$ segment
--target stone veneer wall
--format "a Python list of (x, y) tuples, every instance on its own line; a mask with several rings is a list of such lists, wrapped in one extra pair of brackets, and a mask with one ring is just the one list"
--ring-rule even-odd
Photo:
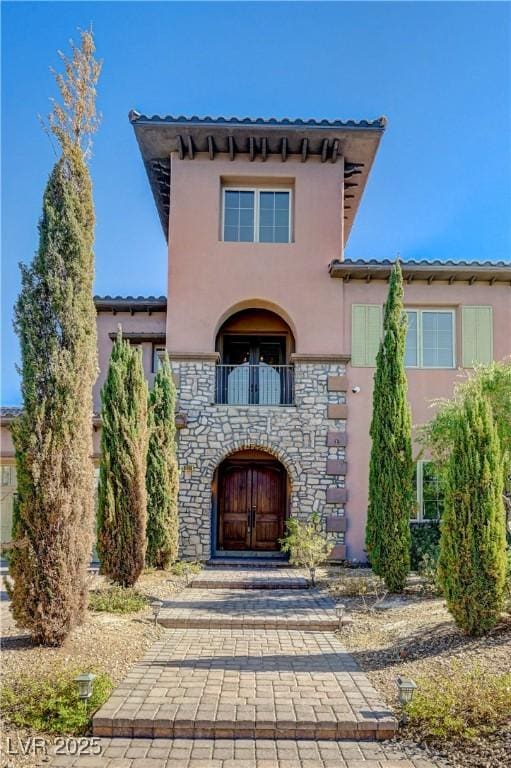
[[(344, 503), (347, 495), (344, 489), (345, 460), (346, 406), (340, 409), (335, 407), (345, 402), (345, 391), (329, 391), (332, 378), (342, 382), (345, 372), (344, 363), (318, 360), (295, 363), (295, 406), (239, 406), (214, 404), (215, 380), (215, 363), (213, 359), (179, 359), (173, 358), (172, 365), (179, 387), (179, 411), (185, 416), (186, 424), (178, 433), (178, 459), (181, 470), (179, 503), (181, 524), (180, 557), (204, 560), (211, 556), (212, 500), (211, 486), (215, 470), (221, 461), (230, 454), (244, 448), (256, 448), (267, 451), (279, 459), (287, 470), (290, 483), (290, 514), (306, 519), (314, 510), (320, 514), (336, 546), (334, 553), (341, 560), (344, 556)], [(332, 432), (343, 433), (333, 446), (327, 436)]]

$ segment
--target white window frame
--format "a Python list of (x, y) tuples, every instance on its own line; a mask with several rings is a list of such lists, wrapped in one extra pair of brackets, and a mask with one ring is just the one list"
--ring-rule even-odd
[[(417, 365), (410, 365), (406, 364), (406, 368), (413, 369), (426, 369), (430, 370), (434, 369), (451, 370), (456, 368), (456, 310), (451, 308), (447, 309), (431, 307), (412, 307), (404, 306), (405, 313), (412, 312), (417, 313)], [(452, 364), (447, 366), (433, 365), (423, 365), (423, 338), (422, 315), (427, 312), (439, 314), (450, 314), (452, 317)]]
[[(264, 245), (285, 245), (292, 242), (293, 210), (293, 189), (289, 187), (255, 187), (233, 186), (222, 186), (222, 218), (221, 239), (223, 242), (241, 244), (260, 243)], [(260, 242), (259, 237), (260, 205), (259, 200), (261, 192), (285, 192), (289, 194), (288, 233), (288, 241), (284, 242)], [(226, 209), (225, 200), (225, 193), (229, 191), (236, 192), (254, 192), (254, 239), (251, 241), (231, 241), (225, 240), (225, 213)]]
[(417, 501), (416, 515), (410, 519), (411, 522), (418, 523), (427, 523), (439, 521), (440, 517), (430, 518), (424, 518), (424, 493), (423, 495), (424, 488), (423, 484), (424, 472), (424, 465), (432, 463), (432, 461), (427, 459), (422, 459), (417, 461), (416, 466), (416, 503)]

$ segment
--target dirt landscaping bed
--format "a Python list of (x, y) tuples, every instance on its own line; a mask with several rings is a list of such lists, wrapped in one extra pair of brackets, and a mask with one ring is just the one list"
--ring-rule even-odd
[[(391, 705), (399, 709), (395, 680), (398, 675), (417, 681), (443, 679), (476, 671), (484, 675), (508, 675), (511, 667), (511, 616), (507, 616), (490, 634), (481, 638), (469, 638), (456, 628), (442, 598), (412, 593), (419, 588), (414, 584), (406, 596), (353, 597), (348, 595), (350, 579), (362, 579), (371, 576), (370, 572), (350, 570), (340, 577), (331, 570), (329, 577), (329, 588), (331, 593), (342, 602), (353, 619), (353, 624), (340, 630), (342, 641), (374, 685)], [(508, 722), (500, 725), (495, 732), (468, 740), (456, 738), (449, 742), (427, 737), (427, 744), (432, 754), (447, 758), (453, 766), (476, 768), (503, 768), (511, 765), (511, 710)], [(402, 741), (425, 741), (420, 728), (409, 725), (402, 728)]]
[[(67, 669), (108, 673), (114, 685), (121, 680), (135, 661), (139, 659), (164, 630), (159, 626), (155, 626), (149, 602), (142, 610), (135, 613), (114, 613), (89, 611), (85, 623), (74, 630), (62, 648), (47, 648), (33, 645), (28, 636), (14, 625), (5, 601), (2, 605), (2, 668), (1, 673), (2, 685), (23, 677), (42, 677), (56, 675)], [(42, 755), (20, 755), (20, 745), (23, 740), (41, 733), (15, 727), (2, 721), (0, 725), (2, 732), (2, 768), (9, 765), (19, 768), (29, 768), (44, 764)], [(168, 599), (186, 585), (185, 578), (171, 575), (167, 572), (147, 572), (140, 577), (136, 590), (148, 598)], [(106, 586), (103, 577), (90, 575), (90, 590), (102, 589)], [(54, 743), (54, 735), (45, 737), (48, 744)]]

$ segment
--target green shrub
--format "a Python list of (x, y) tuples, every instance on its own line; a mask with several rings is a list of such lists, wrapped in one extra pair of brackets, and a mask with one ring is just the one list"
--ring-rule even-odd
[(411, 728), (415, 731), (419, 731), (422, 738), (439, 738), (443, 740), (468, 739), (494, 731), (507, 722), (511, 709), (511, 674), (492, 675), (476, 668), (466, 673), (459, 665), (450, 667), (448, 674), (431, 677), (418, 681), (418, 688), (412, 701), (406, 708)]
[(172, 574), (178, 576), (188, 578), (193, 575), (197, 574), (202, 570), (202, 566), (200, 562), (178, 561), (172, 565), (170, 569)]
[(317, 513), (313, 513), (308, 521), (304, 522), (293, 516), (286, 521), (287, 531), (286, 536), (279, 541), (282, 551), (290, 553), (290, 564), (309, 569), (311, 585), (315, 587), (315, 569), (327, 561), (332, 551), (333, 547), (321, 525), (320, 519)]
[(453, 429), (453, 447), (447, 463), (445, 504), (440, 526), (440, 550), (438, 568), (439, 580), (450, 612), (459, 628), (471, 636), (483, 635), (498, 622), (505, 598), (506, 561), (505, 519), (504, 515), (502, 459), (497, 431), (488, 399), (476, 391), (462, 406), (457, 428)]
[(411, 557), (411, 568), (415, 571), (419, 570), (420, 565), (425, 555), (430, 557), (437, 561), (438, 555), (440, 534), (439, 521), (430, 521), (411, 525), (411, 547), (410, 551)]
[(148, 420), (149, 424), (149, 440), (147, 456), (146, 486), (147, 490), (147, 539), (146, 564), (163, 570), (177, 560), (179, 533), (178, 508), (179, 471), (176, 453), (176, 429), (175, 424), (176, 390), (167, 353), (156, 375), (153, 388), (149, 396)]
[(89, 600), (89, 608), (94, 611), (100, 612), (121, 613), (128, 613), (137, 612), (146, 607), (149, 601), (147, 597), (132, 588), (125, 588), (114, 586), (106, 589), (98, 589), (90, 593)]
[(384, 309), (383, 332), (376, 360), (374, 379), (372, 417), (370, 429), (371, 445), (369, 472), (369, 499), (366, 528), (366, 547), (369, 561), (374, 572), (384, 580), (388, 590), (392, 592), (403, 592), (410, 569), (410, 521), (414, 505), (413, 476), (414, 472), (411, 443), (411, 413), (408, 398), (408, 387), (404, 362), (407, 330), (407, 320), (403, 305), (403, 280), (399, 261), (395, 262), (391, 273), (388, 294)]
[(91, 717), (102, 705), (110, 695), (113, 685), (109, 676), (103, 673), (98, 674), (93, 684), (93, 693), (86, 706), (79, 698), (78, 691), (74, 678), (79, 674), (79, 670), (66, 670), (52, 676), (36, 677), (24, 676), (5, 683), (0, 693), (0, 704), (5, 720), (20, 728), (28, 728), (39, 732), (63, 735), (81, 735), (90, 731)]

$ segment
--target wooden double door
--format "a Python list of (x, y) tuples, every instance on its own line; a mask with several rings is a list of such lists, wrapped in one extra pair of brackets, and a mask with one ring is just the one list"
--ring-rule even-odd
[(280, 549), (279, 539), (283, 537), (287, 503), (287, 478), (285, 468), (277, 461), (225, 460), (219, 468), (218, 487), (218, 525), (217, 548), (223, 550), (275, 551)]

